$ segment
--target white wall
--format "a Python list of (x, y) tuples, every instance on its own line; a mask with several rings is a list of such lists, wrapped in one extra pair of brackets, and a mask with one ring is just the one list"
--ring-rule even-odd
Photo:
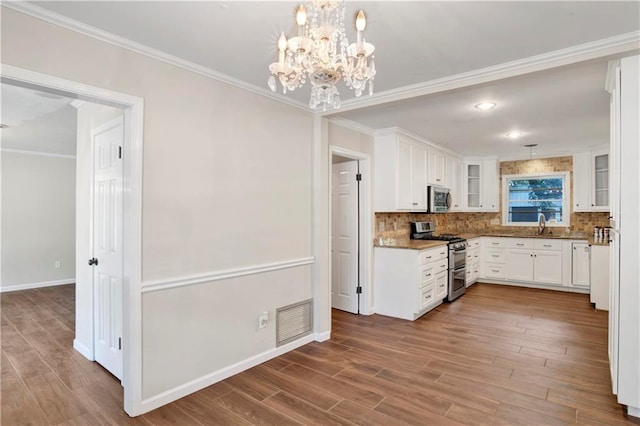
[(92, 315), (93, 293), (93, 267), (88, 265), (88, 260), (92, 253), (90, 229), (91, 211), (91, 192), (93, 181), (93, 161), (91, 133), (93, 129), (122, 115), (123, 111), (119, 109), (88, 102), (80, 106), (77, 111), (76, 184), (76, 239), (75, 243), (76, 263), (76, 300), (76, 333), (74, 346), (91, 359), (93, 359), (93, 320)]
[[(2, 8), (2, 59), (3, 63), (144, 98), (143, 245), (143, 284), (161, 284), (168, 279), (178, 284), (193, 274), (215, 274), (221, 271), (311, 257), (311, 155), (312, 117), (309, 113), (252, 93), (94, 39), (8, 9)], [(143, 333), (143, 397), (148, 398), (173, 390), (190, 381), (196, 381), (223, 368), (275, 349), (272, 332), (248, 327), (264, 309), (273, 314), (279, 305), (306, 299), (311, 293), (311, 266), (289, 269), (143, 294), (142, 309)]]
[[(75, 159), (3, 151), (2, 156), (2, 271), (1, 290), (6, 291), (50, 285), (74, 283), (75, 276)], [(60, 261), (61, 268), (56, 269), (54, 265), (56, 261)]]

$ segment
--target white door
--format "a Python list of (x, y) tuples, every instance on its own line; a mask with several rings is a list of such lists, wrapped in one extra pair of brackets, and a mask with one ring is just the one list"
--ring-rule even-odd
[(358, 163), (356, 160), (332, 165), (332, 220), (331, 241), (332, 263), (332, 283), (331, 287), (332, 299), (332, 307), (338, 309), (353, 313), (358, 313), (358, 269), (359, 265), (358, 258), (358, 241), (359, 237), (358, 222), (358, 183), (356, 178), (358, 171)]
[(123, 294), (122, 286), (123, 264), (122, 242), (123, 232), (123, 169), (122, 150), (124, 138), (123, 116), (92, 131), (94, 154), (93, 234), (94, 302), (94, 338), (95, 360), (117, 377), (122, 380), (123, 359), (122, 354), (122, 340)]

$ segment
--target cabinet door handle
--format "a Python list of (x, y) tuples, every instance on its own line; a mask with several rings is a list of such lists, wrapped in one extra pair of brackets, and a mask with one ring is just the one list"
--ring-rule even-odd
[(497, 242), (492, 242), (492, 245), (498, 245), (501, 243)]
[(496, 254), (492, 255), (492, 257), (497, 258), (500, 256), (498, 255), (494, 255)]
[(441, 265), (441, 267), (446, 267), (446, 265)]
[(553, 245), (546, 244), (542, 245), (547, 248), (553, 247), (551, 246)]
[(517, 243), (516, 245), (520, 247), (525, 245), (523, 244), (525, 243)]
[(414, 205), (414, 206), (419, 204), (416, 202), (415, 202), (411, 204)]
[(533, 254), (530, 254), (530, 257), (533, 257)]
[(499, 272), (499, 270), (493, 269), (492, 268), (492, 272), (496, 272), (495, 273)]
[(430, 259), (433, 257), (431, 256), (427, 256), (426, 259)]

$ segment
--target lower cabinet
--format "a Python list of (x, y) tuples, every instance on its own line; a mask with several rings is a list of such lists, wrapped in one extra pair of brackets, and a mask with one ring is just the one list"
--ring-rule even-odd
[(610, 266), (610, 247), (605, 245), (593, 245), (591, 248), (590, 271), (590, 301), (594, 304), (596, 309), (609, 311), (610, 276), (609, 278)]
[(481, 243), (481, 238), (474, 238), (467, 241), (466, 266), (466, 287), (470, 286), (477, 281), (480, 276), (480, 265)]
[[(574, 258), (572, 250), (576, 246), (576, 253), (581, 244), (587, 244), (583, 241), (574, 241), (559, 239), (486, 237), (485, 236), (483, 244), (484, 251), (481, 277), (489, 281), (494, 281), (498, 282), (507, 281), (516, 285), (539, 285), (551, 288), (576, 289), (571, 291), (586, 291), (589, 287), (588, 276), (589, 266), (588, 255), (586, 263), (572, 269)], [(577, 270), (583, 272), (584, 269), (587, 274), (587, 282), (581, 276), (577, 281), (573, 280)], [(580, 258), (584, 263), (584, 256)]]
[(424, 250), (417, 250), (379, 247), (375, 247), (375, 309), (378, 314), (410, 320), (414, 320), (440, 304), (447, 295), (448, 287), (448, 250), (446, 244), (435, 248)]

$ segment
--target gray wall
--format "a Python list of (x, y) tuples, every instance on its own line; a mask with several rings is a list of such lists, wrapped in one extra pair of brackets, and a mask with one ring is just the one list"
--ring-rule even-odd
[[(2, 291), (75, 282), (75, 159), (2, 151), (2, 160)], [(59, 270), (54, 267), (56, 261), (61, 261)]]

